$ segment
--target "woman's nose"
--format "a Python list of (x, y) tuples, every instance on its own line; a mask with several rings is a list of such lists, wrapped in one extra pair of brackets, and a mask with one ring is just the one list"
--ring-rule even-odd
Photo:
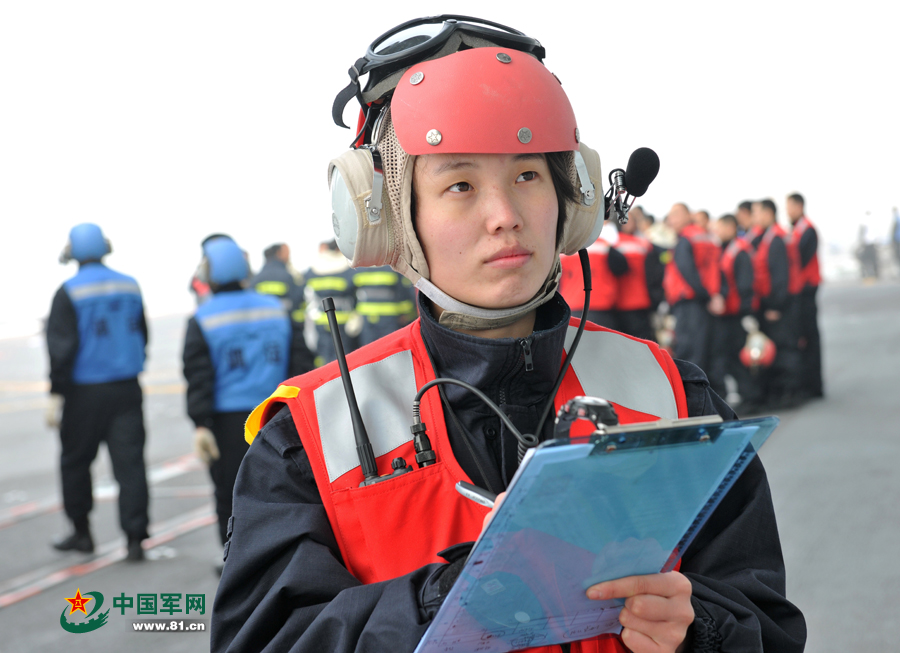
[(521, 228), (522, 224), (521, 212), (511, 190), (496, 187), (492, 187), (487, 194), (486, 201), (484, 207), (487, 228), (490, 233), (494, 233), (504, 230), (512, 230)]

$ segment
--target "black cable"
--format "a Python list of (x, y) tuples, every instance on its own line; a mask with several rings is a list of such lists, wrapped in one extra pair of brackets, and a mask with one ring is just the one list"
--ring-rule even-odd
[(589, 256), (586, 249), (582, 249), (578, 252), (582, 268), (585, 294), (583, 313), (575, 337), (563, 363), (553, 388), (534, 434), (522, 434), (503, 411), (479, 389), (468, 383), (450, 378), (438, 378), (427, 383), (417, 392), (413, 404), (414, 424), (421, 424), (420, 405), (421, 399), (425, 392), (432, 387), (442, 384), (451, 384), (460, 386), (469, 390), (482, 400), (487, 406), (497, 414), (517, 440), (518, 446), (518, 460), (520, 464), (526, 451), (539, 443), (539, 435), (555, 402), (555, 397), (567, 372), (584, 330), (586, 322), (586, 314), (590, 307), (591, 283), (591, 276)]
[(432, 387), (442, 384), (451, 384), (460, 386), (467, 389), (472, 392), (486, 404), (489, 408), (495, 412), (510, 431), (515, 436), (519, 443), (527, 447), (534, 447), (538, 442), (537, 437), (529, 434), (523, 435), (516, 427), (505, 413), (491, 400), (484, 393), (474, 386), (468, 383), (452, 378), (437, 378), (423, 385), (416, 395), (413, 404), (414, 423), (421, 423), (419, 406), (421, 399), (425, 392)]
[(586, 317), (590, 307), (591, 281), (591, 274), (589, 257), (586, 249), (582, 249), (578, 252), (582, 268), (585, 294), (583, 311), (577, 331), (571, 347), (562, 366), (537, 427), (535, 440), (540, 436), (544, 424), (555, 402), (555, 397), (568, 370), (577, 347), (579, 343), (587, 321)]
[(438, 386), (438, 390), (444, 406), (445, 412), (449, 414), (453, 423), (462, 435), (462, 439), (476, 467), (482, 478), (487, 489), (495, 494), (500, 493), (497, 489), (493, 487), (483, 466), (482, 465), (479, 457), (475, 451), (472, 442), (474, 437), (460, 420), (450, 404), (443, 387)]

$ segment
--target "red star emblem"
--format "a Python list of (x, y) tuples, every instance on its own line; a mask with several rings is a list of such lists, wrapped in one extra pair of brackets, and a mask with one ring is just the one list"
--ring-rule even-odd
[(80, 593), (80, 588), (78, 588), (75, 597), (64, 599), (72, 604), (69, 614), (70, 615), (76, 611), (80, 611), (87, 615), (87, 613), (84, 607), (88, 601), (93, 599), (90, 597), (84, 598)]

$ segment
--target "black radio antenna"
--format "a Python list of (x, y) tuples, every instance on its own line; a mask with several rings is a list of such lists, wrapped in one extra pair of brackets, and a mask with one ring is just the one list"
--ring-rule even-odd
[(365, 426), (363, 422), (353, 387), (348, 368), (337, 321), (334, 302), (331, 297), (325, 297), (321, 305), (326, 314), (334, 345), (342, 381), (350, 412), (352, 426), (354, 433), (359, 461), (365, 479), (364, 483), (378, 477), (374, 454)]

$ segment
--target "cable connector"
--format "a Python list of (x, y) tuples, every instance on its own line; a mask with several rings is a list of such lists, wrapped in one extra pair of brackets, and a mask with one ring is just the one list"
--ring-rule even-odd
[(411, 426), (410, 430), (414, 437), (414, 445), (416, 453), (415, 459), (420, 469), (433, 464), (436, 462), (436, 455), (431, 446), (430, 440), (426, 432), (426, 426), (423, 422), (418, 422)]

